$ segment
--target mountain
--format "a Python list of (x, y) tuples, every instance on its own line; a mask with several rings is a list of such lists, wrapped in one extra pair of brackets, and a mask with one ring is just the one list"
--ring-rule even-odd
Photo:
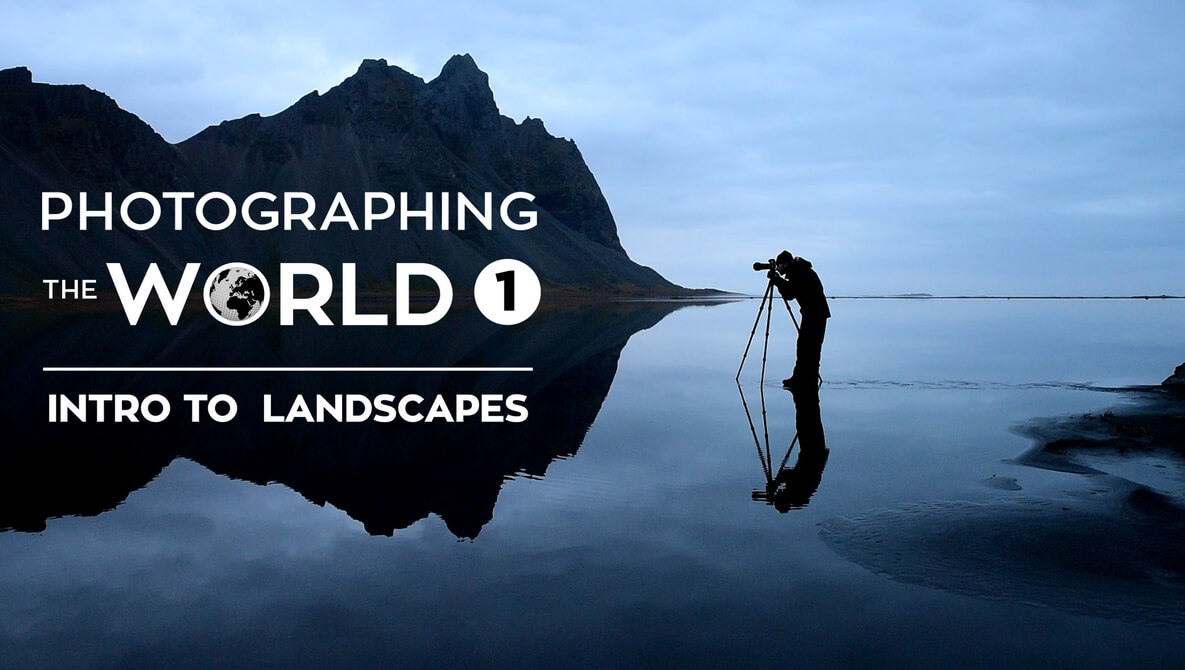
[[(86, 87), (37, 84), (25, 67), (0, 71), (0, 294), (39, 293), (42, 278), (106, 277), (106, 262), (140, 265), (158, 261), (174, 276), (186, 262), (249, 262), (269, 272), (280, 262), (357, 263), (362, 283), (373, 290), (392, 287), (396, 262), (430, 262), (443, 270), (463, 294), (482, 267), (499, 257), (517, 258), (532, 267), (548, 289), (571, 289), (605, 294), (670, 295), (687, 292), (630, 259), (621, 244), (610, 208), (574, 142), (549, 135), (541, 120), (528, 118), (519, 124), (499, 112), (486, 77), (468, 54), (450, 58), (438, 77), (428, 82), (382, 60), (364, 60), (355, 74), (323, 94), (312, 92), (270, 118), (253, 115), (215, 125), (174, 146), (105, 95)], [(40, 231), (41, 192), (94, 193), (114, 192), (116, 216), (122, 196), (132, 192), (224, 192), (240, 204), (253, 192), (303, 192), (314, 196), (320, 215), (340, 191), (351, 211), (361, 220), (366, 192), (408, 193), (410, 209), (424, 209), (427, 194), (435, 194), (436, 229), (424, 230), (421, 219), (403, 232), (396, 217), (376, 223), (372, 231), (354, 231), (341, 224), (326, 230), (255, 231), (239, 223), (221, 231), (206, 230), (183, 208), (183, 231), (173, 230), (171, 202), (163, 200), (162, 224), (146, 232), (134, 232), (118, 223), (108, 232), (95, 220), (85, 232), (75, 222)], [(493, 231), (484, 229), (471, 216), (466, 230), (455, 230), (455, 198), (458, 192), (480, 206), (488, 192), (495, 208), (515, 191), (533, 194), (539, 224), (523, 232), (500, 224), (495, 210)], [(441, 192), (450, 193), (454, 226), (440, 229)]]
[(196, 254), (189, 236), (158, 229), (137, 235), (122, 227), (109, 232), (63, 228), (40, 231), (41, 193), (46, 191), (126, 193), (141, 190), (156, 192), (190, 189), (193, 181), (182, 156), (139, 118), (121, 109), (110, 97), (81, 85), (55, 86), (33, 83), (31, 72), (24, 67), (0, 71), (0, 294), (32, 295), (42, 293), (41, 279), (106, 277), (103, 263), (109, 261), (143, 265), (156, 261), (168, 266), (184, 263), (184, 259), (205, 260), (205, 254)]

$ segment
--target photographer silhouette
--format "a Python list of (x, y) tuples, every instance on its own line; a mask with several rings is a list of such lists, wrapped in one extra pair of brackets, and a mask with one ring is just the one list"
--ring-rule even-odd
[(822, 284), (809, 261), (795, 257), (784, 249), (775, 259), (774, 267), (768, 270), (767, 276), (785, 300), (797, 300), (802, 318), (797, 340), (797, 359), (792, 376), (782, 381), (784, 386), (792, 389), (817, 388), (821, 351), (828, 319), (831, 315), (827, 303)]

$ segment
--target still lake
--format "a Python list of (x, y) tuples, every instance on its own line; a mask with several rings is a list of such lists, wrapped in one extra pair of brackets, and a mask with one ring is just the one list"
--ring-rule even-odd
[[(797, 462), (800, 405), (779, 384), (793, 366), (793, 327), (784, 311), (774, 311), (766, 385), (760, 386), (762, 327), (737, 385), (734, 379), (759, 304), (753, 300), (708, 306), (634, 305), (541, 314), (520, 329), (495, 329), (463, 314), (451, 317), (456, 338), (314, 329), (297, 337), (261, 327), (228, 340), (227, 329), (144, 327), (132, 337), (117, 320), (40, 318), (18, 313), (0, 314), (8, 434), (0, 454), (0, 666), (5, 667), (853, 667), (1174, 667), (1185, 655), (1185, 564), (1179, 564), (1185, 465), (1174, 453), (1077, 454), (1084, 469), (1036, 467), (1022, 457), (1036, 446), (1024, 426), (1133, 403), (1132, 386), (1156, 385), (1184, 360), (1185, 300), (834, 300), (823, 354), (818, 409), (828, 450), (821, 471), (795, 480), (797, 503), (776, 505), (772, 474)], [(141, 393), (230, 392), (246, 399), (265, 393), (524, 393), (532, 414), (522, 426), (264, 426), (245, 420), (221, 426), (45, 427), (46, 393), (122, 390)], [(461, 373), (433, 378), (322, 375), (205, 377), (55, 376), (40, 365), (147, 364), (528, 365), (536, 371), (496, 378)], [(1152, 490), (1164, 507), (1151, 519), (1131, 504), (1133, 491)]]

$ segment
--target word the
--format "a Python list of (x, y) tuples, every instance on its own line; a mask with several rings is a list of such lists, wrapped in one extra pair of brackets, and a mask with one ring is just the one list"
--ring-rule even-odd
[(48, 288), (48, 299), (53, 300), (61, 299), (84, 300), (96, 300), (95, 290), (96, 280), (61, 280), (47, 279), (42, 281)]

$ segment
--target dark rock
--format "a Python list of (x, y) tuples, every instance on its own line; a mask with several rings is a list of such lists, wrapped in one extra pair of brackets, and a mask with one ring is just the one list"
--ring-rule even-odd
[(32, 84), (32, 72), (26, 67), (16, 67), (14, 68), (0, 70), (0, 86), (9, 87)]
[(529, 184), (540, 205), (555, 215), (560, 222), (601, 245), (625, 253), (618, 236), (616, 225), (607, 202), (575, 143), (551, 136), (546, 130), (542, 121), (528, 117), (521, 125), (507, 124), (507, 129), (512, 139), (511, 147), (520, 170), (523, 183)]
[(1162, 385), (1169, 386), (1185, 387), (1185, 362), (1177, 367), (1172, 375), (1171, 375), (1162, 382)]
[(81, 85), (57, 86), (32, 83), (30, 70), (16, 67), (0, 74), (0, 141), (6, 145), (6, 158), (29, 164), (27, 169), (41, 168), (42, 173), (57, 173), (62, 178), (72, 178), (86, 187), (112, 190), (126, 188), (168, 190), (182, 184), (185, 170), (176, 151), (139, 118), (123, 110), (109, 96)]
[(59, 191), (73, 194), (88, 192), (101, 203), (103, 193), (112, 192), (117, 199), (133, 191), (164, 192), (190, 189), (192, 181), (187, 165), (176, 149), (136, 116), (121, 109), (109, 96), (81, 85), (58, 86), (33, 83), (28, 68), (16, 68), (0, 73), (0, 264), (0, 294), (40, 294), (42, 278), (105, 277), (104, 261), (160, 262), (175, 266), (178, 254), (191, 254), (194, 242), (161, 229), (134, 235), (127, 230), (104, 232), (96, 220), (86, 232), (67, 227), (40, 231), (41, 192)]

